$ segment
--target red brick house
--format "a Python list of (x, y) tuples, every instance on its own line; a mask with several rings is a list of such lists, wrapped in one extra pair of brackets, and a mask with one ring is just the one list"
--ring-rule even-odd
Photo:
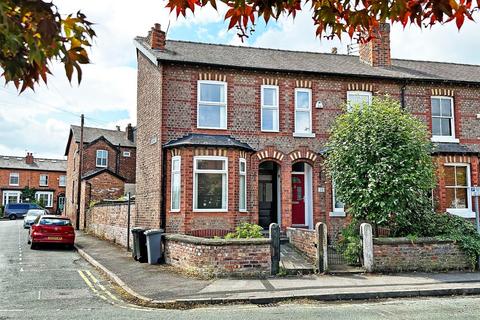
[(135, 42), (138, 60), (137, 147), (138, 152), (136, 201), (138, 224), (147, 227), (165, 227), (167, 231), (191, 234), (221, 234), (243, 221), (257, 223), (266, 228), (270, 222), (280, 223), (281, 227), (298, 226), (311, 228), (319, 221), (326, 222), (334, 234), (345, 221), (344, 204), (335, 200), (335, 193), (324, 169), (322, 151), (334, 118), (344, 111), (341, 105), (370, 101), (375, 96), (388, 94), (399, 101), (403, 107), (429, 125), (436, 148), (434, 156), (438, 164), (438, 188), (433, 192), (438, 209), (469, 218), (474, 217), (469, 186), (478, 185), (478, 153), (480, 149), (480, 66), (436, 62), (390, 59), (390, 29), (387, 23), (381, 26), (378, 38), (360, 48), (360, 56), (264, 49), (166, 40), (164, 33), (157, 24), (146, 37), (136, 37)]
[(135, 129), (129, 124), (123, 132), (118, 126), (116, 130), (88, 127), (84, 127), (82, 168), (80, 173), (81, 185), (80, 200), (78, 196), (78, 185), (80, 162), (79, 152), (80, 148), (81, 128), (72, 124), (65, 152), (67, 158), (67, 178), (69, 182), (66, 188), (66, 214), (76, 223), (77, 208), (81, 214), (81, 220), (86, 208), (92, 201), (99, 201), (109, 199), (117, 199), (124, 195), (126, 189), (134, 191), (136, 162)]
[[(52, 213), (59, 213), (63, 212), (65, 200), (65, 189), (67, 184), (66, 173), (67, 164), (66, 160), (58, 159), (34, 158), (33, 153), (27, 153), (26, 157), (8, 156), (0, 156), (0, 192), (2, 201), (0, 205), (4, 206), (10, 203), (30, 202), (34, 200), (43, 202), (46, 208)], [(28, 199), (22, 191), (26, 188), (34, 189), (34, 199)]]

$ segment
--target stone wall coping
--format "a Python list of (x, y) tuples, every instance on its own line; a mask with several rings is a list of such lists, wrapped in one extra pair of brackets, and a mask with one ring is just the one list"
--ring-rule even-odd
[(374, 238), (373, 241), (374, 245), (386, 245), (409, 244), (428, 244), (447, 243), (451, 243), (455, 242), (453, 240), (441, 239), (434, 237), (421, 237), (414, 239), (409, 238), (405, 237), (391, 238), (393, 237), (387, 237), (385, 238)]
[(164, 237), (168, 240), (181, 242), (188, 243), (196, 245), (219, 246), (244, 245), (257, 245), (270, 244), (271, 240), (268, 238), (241, 239), (222, 239), (204, 238), (186, 235), (178, 234), (165, 234)]
[(312, 230), (304, 228), (303, 228), (287, 227), (287, 230), (301, 231), (305, 232), (309, 232), (314, 233), (315, 231), (316, 230)]
[[(113, 206), (128, 205), (128, 200), (111, 200), (107, 201), (102, 201), (97, 203), (90, 208), (97, 207)], [(131, 205), (135, 204), (135, 202), (136, 201), (132, 200), (130, 201)]]

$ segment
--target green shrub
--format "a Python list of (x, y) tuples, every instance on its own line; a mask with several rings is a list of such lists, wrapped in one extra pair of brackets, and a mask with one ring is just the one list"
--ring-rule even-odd
[(360, 236), (359, 231), (359, 224), (355, 222), (351, 222), (348, 226), (342, 229), (340, 236), (336, 244), (336, 248), (338, 252), (342, 254), (348, 264), (354, 265), (355, 264), (359, 264), (362, 252), (362, 248)]
[(264, 229), (260, 226), (255, 224), (245, 223), (243, 223), (236, 227), (235, 232), (226, 234), (224, 239), (243, 239), (258, 238), (262, 238), (263, 236), (261, 232)]

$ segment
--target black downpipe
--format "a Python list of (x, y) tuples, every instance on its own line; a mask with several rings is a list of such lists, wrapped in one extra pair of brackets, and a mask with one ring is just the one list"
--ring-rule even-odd
[(166, 193), (166, 181), (167, 177), (166, 168), (167, 154), (166, 150), (162, 150), (162, 154), (161, 185), (161, 196), (160, 211), (161, 209), (160, 216), (160, 229), (161, 229), (165, 230), (166, 224), (166, 199), (165, 201)]
[(407, 81), (406, 83), (405, 81), (401, 88), (401, 108), (404, 109), (405, 109), (406, 105), (405, 104), (405, 90), (407, 85)]
[(119, 174), (120, 158), (121, 151), (121, 147), (120, 144), (119, 144), (116, 151), (116, 164), (115, 173), (118, 174)]

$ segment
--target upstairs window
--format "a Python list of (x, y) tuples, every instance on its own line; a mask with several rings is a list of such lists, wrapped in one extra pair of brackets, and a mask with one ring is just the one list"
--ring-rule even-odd
[(66, 186), (66, 177), (67, 176), (63, 175), (59, 177), (59, 186), (64, 187)]
[(297, 88), (295, 91), (295, 134), (300, 136), (304, 135), (308, 136), (312, 135), (312, 111), (311, 106), (312, 104), (311, 89)]
[(247, 211), (247, 199), (246, 195), (247, 191), (246, 178), (246, 160), (242, 158), (239, 162), (239, 211)]
[(105, 150), (97, 150), (96, 153), (96, 167), (107, 167), (108, 161), (108, 152)]
[(351, 111), (353, 106), (371, 105), (372, 101), (372, 93), (368, 91), (348, 91), (347, 94), (347, 111)]
[(180, 203), (181, 181), (181, 157), (179, 156), (174, 156), (173, 158), (172, 156), (171, 181), (171, 211), (179, 211), (180, 209)]
[(48, 175), (44, 174), (41, 174), (39, 180), (39, 185), (42, 186), (48, 186)]
[(225, 82), (211, 81), (198, 81), (198, 92), (197, 123), (197, 128), (214, 129), (227, 129), (227, 85)]
[(432, 140), (440, 142), (458, 142), (455, 138), (454, 117), (454, 113), (453, 98), (449, 97), (431, 97), (432, 123)]
[(19, 186), (19, 173), (10, 173), (9, 180), (9, 185), (12, 186)]
[(268, 132), (279, 132), (279, 93), (278, 86), (264, 85), (261, 88), (261, 130)]
[(194, 211), (227, 211), (227, 182), (228, 180), (227, 175), (228, 161), (226, 157), (201, 156), (194, 158)]

